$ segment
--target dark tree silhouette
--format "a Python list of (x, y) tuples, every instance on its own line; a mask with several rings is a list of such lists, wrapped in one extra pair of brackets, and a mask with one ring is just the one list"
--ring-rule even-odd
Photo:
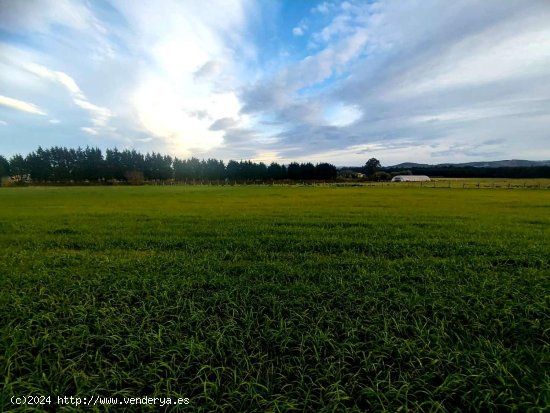
[(327, 163), (320, 163), (315, 166), (315, 179), (324, 180), (328, 180), (335, 179), (337, 176), (337, 169), (334, 165)]
[(10, 172), (11, 176), (16, 176), (21, 178), (29, 174), (25, 158), (21, 154), (16, 154), (9, 160), (10, 166)]
[(287, 179), (286, 169), (284, 165), (280, 165), (276, 162), (272, 162), (267, 169), (267, 175), (268, 179), (277, 180)]
[(288, 173), (288, 178), (293, 180), (297, 180), (301, 179), (301, 169), (299, 164), (295, 162), (293, 162), (289, 164), (287, 169)]
[(6, 158), (4, 156), (0, 155), (0, 178), (3, 177), (9, 176), (11, 175), (10, 170), (10, 164)]
[(366, 163), (363, 169), (365, 174), (368, 176), (372, 176), (376, 170), (380, 168), (381, 164), (379, 160), (375, 158), (370, 158)]

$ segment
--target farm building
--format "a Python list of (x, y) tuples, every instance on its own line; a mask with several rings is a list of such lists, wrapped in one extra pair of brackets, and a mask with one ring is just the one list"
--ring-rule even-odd
[(341, 178), (364, 178), (365, 176), (363, 173), (350, 170), (342, 170), (338, 171), (338, 177)]
[(430, 181), (429, 177), (425, 175), (399, 175), (392, 178), (392, 182), (419, 182)]

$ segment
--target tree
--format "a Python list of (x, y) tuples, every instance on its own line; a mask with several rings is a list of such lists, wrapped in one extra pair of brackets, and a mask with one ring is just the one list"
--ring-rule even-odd
[(12, 176), (15, 176), (22, 180), (24, 176), (29, 174), (25, 159), (22, 155), (16, 153), (10, 160), (10, 172)]
[(227, 165), (226, 170), (226, 174), (227, 178), (232, 180), (236, 180), (240, 178), (240, 167), (239, 163), (234, 160), (230, 160)]
[(10, 176), (10, 165), (7, 159), (1, 155), (0, 156), (0, 178), (8, 176)]
[(42, 149), (39, 145), (38, 150), (27, 155), (26, 159), (26, 163), (31, 179), (37, 181), (49, 181), (52, 177), (52, 168), (50, 156), (50, 151)]
[(286, 177), (286, 170), (284, 169), (284, 165), (282, 166), (275, 162), (272, 162), (267, 169), (267, 175), (269, 179), (276, 180), (285, 179)]
[(293, 162), (289, 164), (287, 169), (288, 173), (288, 178), (293, 180), (297, 180), (301, 179), (301, 169), (299, 164), (295, 162)]
[(225, 166), (222, 160), (219, 161), (215, 159), (202, 160), (202, 166), (204, 178), (211, 180), (219, 180), (224, 178), (225, 172)]
[(172, 157), (158, 153), (153, 152), (152, 154), (147, 153), (144, 159), (145, 167), (144, 174), (147, 179), (160, 180), (165, 180), (173, 178), (172, 161)]
[(145, 162), (143, 154), (140, 153), (134, 150), (130, 150), (126, 149), (120, 153), (120, 162), (123, 175), (127, 182), (134, 184), (141, 184), (144, 178)]
[(202, 165), (198, 158), (193, 157), (187, 160), (187, 168), (189, 173), (189, 177), (192, 179), (202, 179)]
[(178, 181), (188, 180), (192, 180), (201, 178), (204, 160), (202, 164), (198, 159), (193, 157), (193, 158), (182, 160), (175, 158), (173, 164), (174, 174), (174, 178)]
[(73, 176), (77, 162), (76, 153), (73, 149), (70, 150), (65, 147), (59, 147), (55, 146), (45, 151), (48, 155), (51, 168), (51, 174), (49, 178), (50, 179), (57, 182), (65, 182), (70, 181)]
[(376, 170), (380, 168), (381, 164), (379, 160), (375, 158), (370, 158), (366, 163), (363, 169), (365, 174), (368, 176), (372, 176)]
[(261, 162), (257, 164), (255, 162), (254, 165), (254, 179), (260, 180), (264, 181), (267, 177), (267, 167), (265, 163)]
[[(104, 182), (108, 180), (121, 180), (138, 185), (145, 180), (201, 180), (217, 181), (225, 179), (244, 181), (255, 181), (292, 179), (293, 180), (310, 180), (315, 179), (326, 180), (336, 178), (337, 169), (333, 164), (323, 163), (315, 165), (309, 162), (303, 163), (293, 162), (287, 166), (273, 162), (268, 167), (265, 163), (248, 160), (230, 161), (226, 166), (222, 160), (213, 159), (201, 160), (194, 157), (184, 160), (153, 152), (145, 155), (133, 149), (120, 151), (116, 148), (105, 150), (105, 158), (100, 148), (88, 147), (75, 149), (57, 146), (45, 149), (39, 146), (36, 151), (29, 153), (26, 157), (16, 154), (9, 161), (0, 155), (0, 174), (16, 177), (21, 181), (31, 179), (36, 182)], [(367, 164), (375, 162), (373, 168), (379, 167), (380, 163), (375, 159), (371, 159)]]
[(309, 163), (304, 163), (300, 164), (300, 169), (301, 179), (303, 179), (310, 180), (315, 179), (315, 167), (312, 163), (308, 162)]
[(315, 178), (320, 180), (324, 180), (335, 179), (337, 176), (337, 169), (334, 165), (327, 163), (320, 163), (315, 166)]
[(392, 176), (392, 175), (386, 172), (382, 171), (378, 171), (373, 174), (373, 179), (376, 181), (387, 181), (391, 180)]
[(120, 151), (116, 147), (113, 149), (106, 149), (105, 168), (105, 178), (110, 179), (122, 180), (124, 178), (123, 173), (123, 169), (121, 155)]

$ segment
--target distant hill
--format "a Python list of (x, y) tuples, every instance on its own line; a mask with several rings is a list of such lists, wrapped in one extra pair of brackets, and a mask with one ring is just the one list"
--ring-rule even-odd
[(399, 168), (400, 169), (421, 168), (434, 167), (435, 165), (424, 164), (408, 162), (404, 162), (406, 163), (402, 163), (392, 166), (388, 166), (384, 168), (390, 168), (395, 169)]
[(456, 163), (428, 164), (424, 164), (408, 162), (402, 163), (393, 166), (385, 167), (390, 169), (398, 168), (402, 169), (419, 168), (433, 168), (456, 167), (466, 167), (489, 168), (512, 167), (531, 167), (550, 166), (550, 160), (539, 161), (521, 160), (511, 159), (513, 160), (487, 161), (478, 162)]

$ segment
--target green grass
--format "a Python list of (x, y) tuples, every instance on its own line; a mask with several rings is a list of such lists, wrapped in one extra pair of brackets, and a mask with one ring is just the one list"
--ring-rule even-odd
[[(69, 188), (0, 188), (0, 374), (3, 410), (16, 409), (8, 400), (13, 395), (190, 397), (191, 403), (182, 410), (211, 412), (346, 411), (545, 411), (550, 404), (549, 306), (550, 302), (550, 191), (522, 189), (473, 190), (396, 187), (77, 187)], [(105, 406), (94, 409), (116, 411)]]

